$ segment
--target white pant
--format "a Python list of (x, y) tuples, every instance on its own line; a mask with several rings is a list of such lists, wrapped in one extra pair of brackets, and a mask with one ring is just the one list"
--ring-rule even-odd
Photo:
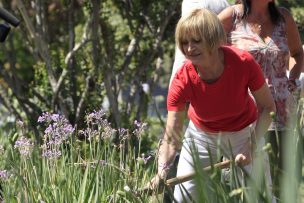
[[(182, 16), (186, 15), (196, 9), (203, 8), (209, 9), (217, 14), (221, 12), (224, 9), (229, 6), (229, 3), (226, 1), (228, 0), (183, 0), (182, 5), (182, 9), (181, 7), (182, 12)], [(185, 57), (180, 50), (176, 47), (175, 54), (175, 58), (174, 62), (171, 76), (170, 80), (170, 84), (175, 74), (180, 67), (181, 67), (185, 60)]]
[[(195, 171), (193, 167), (194, 163), (193, 158), (193, 145), (197, 151), (198, 155), (199, 163), (201, 168), (209, 166), (212, 158), (212, 163), (216, 163), (220, 160), (221, 156), (223, 156), (229, 159), (242, 152), (245, 150), (252, 150), (244, 148), (244, 146), (248, 146), (248, 142), (251, 142), (251, 136), (253, 135), (255, 124), (250, 125), (242, 130), (235, 132), (223, 132), (215, 134), (208, 134), (198, 128), (190, 121), (189, 125), (186, 131), (182, 149), (180, 155), (177, 171), (177, 176), (185, 175)], [(194, 180), (190, 180), (179, 185), (175, 186), (174, 193), (174, 197), (177, 202), (191, 202), (187, 194), (190, 194), (193, 199), (197, 202), (199, 196), (197, 193), (195, 182)], [(268, 156), (265, 156), (264, 167), (265, 171), (269, 171), (266, 175), (268, 180), (268, 184), (272, 185), (271, 184), (271, 180), (269, 167)], [(244, 167), (245, 171), (250, 174), (252, 169), (252, 163)], [(237, 176), (242, 177), (243, 175), (241, 170), (239, 170)], [(264, 139), (260, 139), (262, 144), (264, 143)], [(217, 200), (214, 199), (209, 202), (214, 202)]]

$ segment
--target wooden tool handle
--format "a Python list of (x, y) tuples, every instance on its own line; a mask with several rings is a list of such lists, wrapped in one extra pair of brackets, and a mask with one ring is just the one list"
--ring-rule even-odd
[[(162, 182), (163, 186), (162, 187), (165, 185), (170, 187), (190, 180), (194, 178), (195, 174), (195, 172), (169, 179), (163, 183)], [(209, 171), (213, 168), (222, 169), (227, 168), (230, 166), (231, 160), (227, 160), (227, 161), (220, 162), (215, 164), (213, 166), (209, 166), (202, 169), (205, 171)], [(162, 191), (162, 189), (153, 190), (148, 186), (145, 187), (136, 192), (137, 194), (140, 193), (145, 193), (149, 195), (151, 195)]]
[[(195, 174), (195, 172), (194, 172), (184, 175), (172, 178), (167, 180), (165, 183), (168, 186), (172, 186), (183, 183), (184, 182), (188, 181), (194, 178)], [(205, 171), (209, 171), (213, 168), (217, 168), (222, 169), (229, 167), (231, 162), (232, 161), (229, 160), (221, 162), (215, 164), (212, 166), (208, 166), (202, 169)]]

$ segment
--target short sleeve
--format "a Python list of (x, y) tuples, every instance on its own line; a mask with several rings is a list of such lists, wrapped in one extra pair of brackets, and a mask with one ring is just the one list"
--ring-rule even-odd
[(180, 111), (185, 110), (186, 104), (189, 99), (188, 94), (189, 96), (189, 82), (190, 82), (185, 63), (178, 71), (173, 79), (168, 92), (167, 101), (167, 110), (170, 111)]

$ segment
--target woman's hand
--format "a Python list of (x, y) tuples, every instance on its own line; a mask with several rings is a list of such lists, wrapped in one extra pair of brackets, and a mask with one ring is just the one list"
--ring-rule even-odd
[[(252, 162), (253, 158), (256, 148), (256, 140), (251, 137), (244, 146), (242, 152), (243, 150), (243, 152), (236, 155), (235, 160), (235, 164), (238, 166), (244, 166), (250, 164)], [(255, 138), (255, 135), (254, 137)]]
[(146, 192), (149, 194), (155, 193), (158, 194), (163, 192), (165, 184), (165, 179), (158, 174), (151, 179), (151, 180), (145, 187)]
[(235, 162), (237, 166), (244, 166), (249, 164), (249, 162), (250, 164), (252, 160), (249, 154), (249, 157), (247, 154), (247, 156), (243, 154), (237, 154), (235, 158)]
[(289, 79), (287, 84), (288, 88), (288, 89), (290, 92), (294, 92), (300, 85), (300, 84), (299, 80), (295, 79)]

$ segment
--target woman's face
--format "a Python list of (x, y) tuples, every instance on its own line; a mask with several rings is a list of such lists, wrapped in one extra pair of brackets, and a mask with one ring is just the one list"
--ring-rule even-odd
[(193, 37), (192, 38), (184, 39), (186, 40), (182, 41), (182, 48), (186, 58), (192, 61), (193, 65), (201, 65), (204, 60), (208, 60), (209, 53), (205, 47), (201, 39)]

